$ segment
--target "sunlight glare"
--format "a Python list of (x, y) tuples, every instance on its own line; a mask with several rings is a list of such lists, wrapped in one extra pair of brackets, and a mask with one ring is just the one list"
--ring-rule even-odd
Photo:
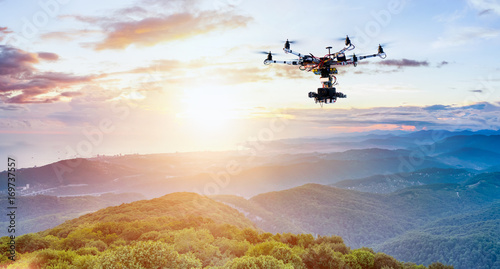
[(228, 127), (230, 120), (238, 118), (239, 116), (235, 106), (230, 97), (225, 92), (215, 85), (196, 89), (189, 89), (184, 92), (182, 113), (177, 114), (177, 118), (187, 121), (188, 125), (193, 126), (196, 130), (201, 132), (218, 133), (225, 131)]

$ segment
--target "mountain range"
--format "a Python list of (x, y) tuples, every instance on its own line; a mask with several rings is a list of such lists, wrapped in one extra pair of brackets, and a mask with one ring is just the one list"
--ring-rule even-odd
[[(343, 238), (336, 236), (325, 236), (315, 237), (310, 234), (264, 233), (256, 229), (253, 223), (235, 209), (206, 197), (192, 193), (174, 193), (150, 200), (143, 200), (111, 207), (87, 214), (50, 229), (38, 233), (22, 235), (16, 239), (17, 260), (13, 261), (6, 257), (9, 237), (2, 237), (0, 267), (5, 268), (184, 268), (317, 268), (367, 268), (428, 269), (425, 266), (401, 262), (386, 254), (367, 248), (352, 249), (344, 244)], [(428, 268), (451, 268), (440, 263), (432, 263)]]
[[(184, 193), (173, 200), (186, 196), (194, 200), (200, 200), (183, 192), (196, 192), (232, 207), (251, 221), (231, 222), (242, 216), (232, 215), (220, 222), (270, 233), (304, 233), (316, 236), (341, 235), (346, 245), (352, 248), (370, 247), (404, 261), (427, 264), (437, 261), (453, 265), (457, 268), (500, 268), (496, 261), (500, 251), (496, 246), (497, 241), (500, 158), (500, 132), (487, 130), (457, 132), (433, 130), (414, 132), (391, 132), (319, 138), (310, 137), (269, 142), (257, 151), (202, 152), (114, 156), (100, 156), (95, 158), (63, 160), (46, 166), (19, 169), (17, 174), (20, 199), (34, 209), (22, 218), (23, 233), (39, 231), (53, 227), (64, 221), (86, 214), (82, 219), (90, 223), (107, 220), (102, 211), (111, 216), (131, 215), (114, 207), (98, 211), (97, 218), (91, 212), (124, 202), (162, 197), (166, 194)], [(165, 201), (169, 208), (147, 206), (139, 210), (138, 218), (126, 217), (127, 221), (132, 223), (165, 210), (165, 215), (182, 218), (169, 209), (177, 206)], [(210, 220), (220, 213), (215, 207), (203, 213), (194, 206), (189, 210)], [(471, 258), (462, 258), (461, 253), (469, 253)], [(114, 193), (109, 200), (104, 193)], [(71, 229), (79, 227), (84, 223), (76, 223)], [(219, 213), (212, 215), (205, 214), (214, 210)], [(0, 191), (6, 193), (5, 186), (0, 186)], [(41, 228), (34, 228), (38, 222)]]

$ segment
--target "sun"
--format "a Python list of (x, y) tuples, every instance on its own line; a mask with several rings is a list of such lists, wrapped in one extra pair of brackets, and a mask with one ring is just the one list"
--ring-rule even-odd
[(176, 114), (178, 119), (186, 121), (186, 124), (194, 127), (197, 131), (207, 133), (219, 133), (225, 131), (229, 128), (230, 121), (236, 119), (241, 116), (238, 112), (236, 105), (224, 89), (215, 85), (211, 85), (202, 88), (186, 90), (182, 99), (183, 107), (180, 113)]

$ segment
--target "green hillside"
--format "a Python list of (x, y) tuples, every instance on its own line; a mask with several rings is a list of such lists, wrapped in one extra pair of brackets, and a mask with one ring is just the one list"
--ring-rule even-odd
[[(500, 199), (500, 173), (478, 175), (463, 184), (442, 184), (426, 185), (407, 188), (388, 194), (375, 194), (342, 189), (316, 184), (309, 184), (287, 190), (262, 194), (251, 198), (246, 204), (242, 200), (237, 205), (252, 214), (253, 208), (258, 207), (261, 211), (265, 210), (276, 216), (280, 216), (290, 222), (303, 231), (322, 235), (337, 234), (343, 237), (351, 246), (372, 245), (381, 243), (404, 232), (426, 224), (439, 219), (460, 213), (462, 214), (480, 209)], [(261, 223), (269, 222), (260, 228), (272, 226), (272, 219), (265, 219), (266, 215), (259, 216), (257, 212), (254, 214), (264, 219)], [(288, 232), (287, 226), (274, 225), (279, 228), (271, 232)], [(376, 230), (376, 235), (369, 232)]]
[[(101, 195), (92, 196), (58, 197), (45, 195), (27, 196), (17, 196), (16, 201), (18, 206), (17, 213), (22, 217), (18, 220), (16, 232), (19, 235), (28, 233), (37, 232), (51, 228), (64, 222), (82, 215), (91, 212), (104, 208), (143, 199), (145, 198), (143, 195), (135, 193), (126, 193), (116, 194), (109, 193)], [(5, 217), (8, 212), (7, 207), (0, 207), (0, 214)], [(6, 221), (0, 222), (1, 227), (6, 227), (8, 226), (6, 217), (1, 219)], [(0, 203), (7, 204), (7, 197), (3, 196), (0, 199)], [(0, 236), (7, 235), (7, 230), (1, 229)]]
[(466, 214), (452, 216), (429, 224), (421, 228), (397, 237), (383, 244), (376, 249), (390, 253), (396, 257), (403, 260), (418, 260), (424, 263), (428, 263), (432, 261), (440, 261), (449, 264), (456, 264), (455, 268), (475, 268), (479, 269), (496, 268), (500, 268), (500, 231), (500, 203), (496, 203), (490, 207)]
[(381, 175), (376, 175), (364, 178), (345, 180), (330, 185), (332, 186), (347, 189), (376, 193), (390, 193), (407, 187), (432, 184), (449, 183), (459, 183), (468, 179), (475, 174), (464, 169), (444, 168), (428, 168), (412, 172)]
[(253, 223), (244, 217), (244, 215), (231, 207), (222, 205), (212, 200), (193, 193), (174, 193), (158, 198), (138, 201), (128, 204), (123, 204), (119, 206), (110, 207), (88, 214), (76, 219), (71, 220), (54, 229), (72, 229), (87, 223), (106, 222), (127, 222), (140, 221), (162, 217), (179, 218), (193, 216), (211, 219), (217, 223), (229, 223), (239, 228), (256, 227)]
[[(335, 236), (315, 237), (309, 234), (275, 234), (259, 232), (248, 219), (230, 207), (214, 200), (192, 193), (175, 193), (151, 200), (134, 202), (104, 209), (67, 222), (55, 228), (38, 233), (20, 236), (16, 240), (17, 252), (16, 261), (12, 261), (7, 258), (8, 238), (2, 236), (0, 268), (142, 268), (356, 268), (379, 269), (384, 268), (407, 269), (422, 269), (427, 267), (398, 261), (392, 257), (383, 253), (376, 253), (369, 248), (351, 249), (345, 245), (341, 237)], [(453, 268), (436, 263), (428, 268)]]
[[(477, 249), (484, 249), (485, 256), (474, 256), (468, 260), (485, 268), (494, 263), (499, 252), (493, 243), (498, 238), (499, 214), (491, 210), (483, 214), (477, 213), (496, 204), (500, 199), (500, 173), (485, 173), (473, 177), (460, 184), (436, 184), (411, 187), (387, 194), (367, 193), (315, 184), (308, 184), (292, 189), (258, 195), (248, 200), (232, 196), (214, 196), (213, 198), (241, 210), (262, 229), (268, 232), (302, 232), (323, 235), (337, 234), (345, 240), (347, 245), (354, 247), (369, 246), (395, 256), (402, 260), (427, 264), (431, 261), (439, 260), (463, 269), (472, 267), (462, 259), (453, 258), (465, 252), (471, 252)], [(442, 241), (450, 244), (438, 251), (435, 247), (442, 246)], [(434, 256), (428, 253), (440, 253)]]

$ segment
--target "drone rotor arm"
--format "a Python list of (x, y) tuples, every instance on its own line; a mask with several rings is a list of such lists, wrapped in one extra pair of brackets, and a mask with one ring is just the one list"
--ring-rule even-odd
[(380, 44), (378, 48), (378, 52), (379, 53), (375, 54), (360, 56), (359, 55), (358, 60), (362, 60), (368, 58), (376, 57), (380, 57), (380, 58), (384, 59), (386, 58), (386, 54), (383, 50), (382, 46)]
[(278, 64), (295, 65), (301, 65), (301, 61), (299, 60), (291, 60), (285, 61), (271, 60), (267, 60), (267, 58), (264, 62), (265, 65), (274, 64)]
[(374, 54), (370, 55), (358, 56), (358, 60), (361, 60), (369, 58), (378, 57), (384, 58), (386, 57), (385, 53), (381, 53), (383, 54)]
[(285, 48), (283, 49), (286, 54), (290, 53), (291, 54), (298, 56), (300, 58), (304, 57), (304, 54), (298, 53), (300, 52), (293, 51), (290, 49)]

